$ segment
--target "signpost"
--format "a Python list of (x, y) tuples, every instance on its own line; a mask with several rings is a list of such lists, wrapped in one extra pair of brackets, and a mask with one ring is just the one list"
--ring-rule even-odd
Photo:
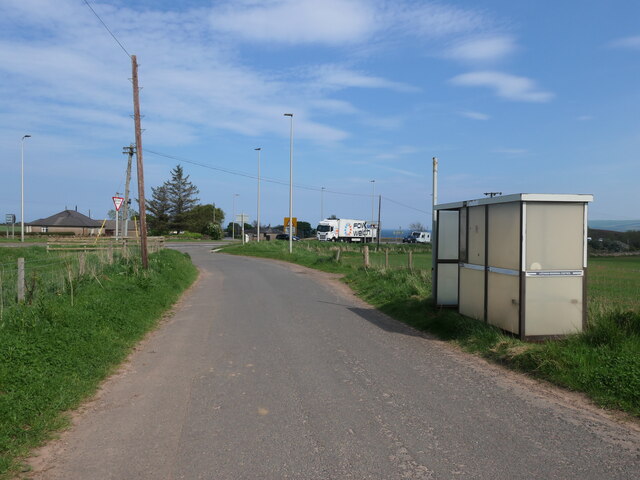
[(241, 226), (241, 230), (242, 242), (243, 246), (245, 244), (245, 240), (244, 225), (249, 221), (249, 217), (248, 214), (241, 213), (241, 214), (236, 215), (236, 221), (240, 222)]
[[(15, 237), (14, 227), (16, 218), (15, 214), (6, 214), (5, 217), (5, 222), (7, 225), (11, 224), (12, 239), (16, 238)], [(9, 236), (9, 232), (8, 227), (6, 233), (7, 239)]]
[(290, 217), (284, 217), (284, 221), (283, 224), (285, 232), (289, 234), (290, 235), (295, 235), (297, 231), (297, 219), (296, 217), (292, 217), (290, 223)]
[(116, 219), (115, 238), (117, 239), (119, 235), (119, 222), (118, 224), (119, 216), (119, 211), (124, 201), (124, 197), (114, 196), (112, 199), (115, 207), (116, 213)]

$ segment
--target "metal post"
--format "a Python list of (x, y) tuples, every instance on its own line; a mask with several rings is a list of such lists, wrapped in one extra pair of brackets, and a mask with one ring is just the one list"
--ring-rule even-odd
[(374, 221), (374, 207), (375, 187), (375, 180), (371, 180), (370, 183), (372, 183), (372, 187), (371, 204), (371, 222), (373, 225)]
[[(116, 216), (115, 221), (116, 219), (115, 228), (115, 240), (117, 241), (119, 237), (119, 218), (120, 214), (119, 213), (119, 209), (116, 209), (115, 214)], [(116, 192), (116, 197), (120, 197), (120, 193), (118, 192)]]
[(378, 217), (378, 221), (377, 240), (377, 244), (378, 248), (380, 246), (381, 232), (381, 195), (379, 195), (379, 200)]
[(241, 218), (241, 229), (242, 241), (242, 245), (246, 244), (245, 243), (245, 235), (244, 228), (245, 218), (245, 214), (243, 213), (240, 214)]
[(22, 137), (21, 142), (21, 242), (24, 242), (24, 139), (32, 136), (27, 134)]
[(323, 199), (325, 187), (321, 187), (321, 215), (320, 220), (324, 220), (323, 200)]
[(133, 158), (134, 148), (132, 144), (128, 147), (124, 147), (123, 153), (128, 154), (128, 160), (126, 173), (125, 188), (124, 207), (123, 214), (124, 224), (123, 233), (125, 238), (128, 237), (128, 230), (129, 208), (129, 189), (131, 176), (132, 156)]
[(25, 258), (17, 258), (17, 267), (18, 271), (17, 280), (17, 296), (18, 302), (23, 302), (25, 299)]
[(289, 253), (292, 254), (293, 236), (293, 207), (292, 182), (293, 170), (292, 166), (293, 162), (293, 113), (285, 113), (284, 116), (290, 117), (290, 178), (289, 213)]
[(260, 163), (261, 147), (253, 149), (258, 152), (258, 178), (257, 199), (257, 242), (261, 241), (260, 240)]
[(240, 195), (238, 194), (234, 194), (233, 197), (233, 210), (232, 229), (232, 240), (235, 240), (235, 224), (236, 220), (235, 209), (235, 199)]
[(438, 187), (438, 182), (437, 178), (438, 174), (438, 161), (437, 157), (433, 157), (433, 173), (432, 196), (432, 286), (436, 286), (436, 262), (437, 226), (438, 219), (437, 218), (437, 212), (434, 207), (437, 205)]
[(136, 143), (137, 173), (138, 188), (140, 231), (140, 245), (141, 249), (142, 265), (144, 269), (148, 268), (147, 236), (146, 213), (146, 207), (144, 187), (144, 179), (143, 156), (141, 120), (139, 101), (138, 70), (136, 55), (131, 55), (132, 67), (133, 96), (134, 108), (135, 137)]

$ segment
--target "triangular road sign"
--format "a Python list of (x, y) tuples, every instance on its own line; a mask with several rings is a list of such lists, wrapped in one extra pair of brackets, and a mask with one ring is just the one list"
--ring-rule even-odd
[(112, 198), (116, 211), (119, 211), (124, 201), (124, 198), (122, 197), (114, 197), (116, 196), (112, 197)]

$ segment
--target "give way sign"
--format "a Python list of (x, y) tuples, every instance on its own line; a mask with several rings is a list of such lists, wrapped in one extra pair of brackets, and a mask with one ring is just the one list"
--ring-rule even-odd
[(122, 197), (113, 196), (112, 198), (116, 211), (119, 211), (124, 201), (124, 198)]

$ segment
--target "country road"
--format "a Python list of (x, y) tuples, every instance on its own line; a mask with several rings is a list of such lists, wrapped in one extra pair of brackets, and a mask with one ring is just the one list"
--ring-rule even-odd
[(574, 395), (520, 377), (410, 329), (367, 307), (330, 275), (279, 262), (211, 253), (209, 247), (195, 244), (175, 247), (189, 252), (202, 273), (199, 281), (186, 295), (169, 318), (140, 345), (127, 364), (105, 384), (99, 394), (75, 415), (74, 426), (32, 458), (33, 479), (408, 479), (640, 479), (640, 430), (633, 424), (618, 422)]

